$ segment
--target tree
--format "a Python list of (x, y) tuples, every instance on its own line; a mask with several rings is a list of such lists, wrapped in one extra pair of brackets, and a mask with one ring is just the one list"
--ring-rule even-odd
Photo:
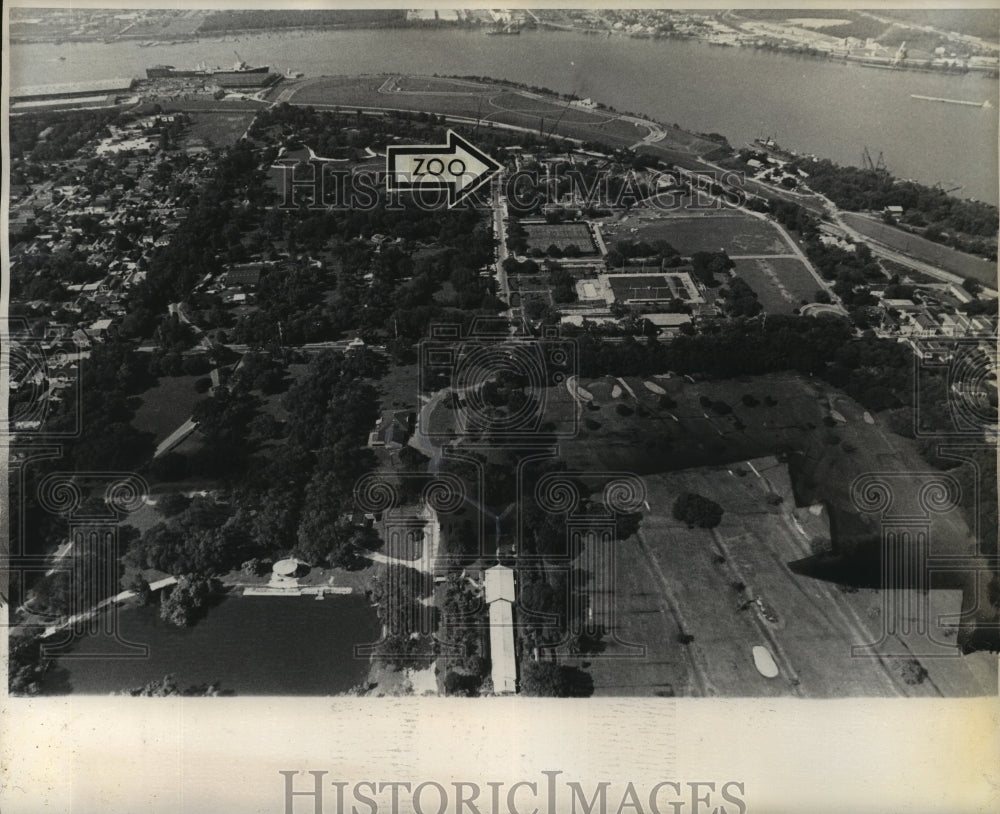
[(191, 625), (203, 614), (208, 600), (212, 593), (212, 580), (205, 578), (201, 578), (188, 574), (180, 577), (175, 585), (166, 593), (161, 601), (160, 615), (162, 619), (182, 627)]
[(187, 509), (191, 503), (191, 499), (181, 493), (171, 493), (160, 497), (156, 504), (156, 509), (163, 517), (168, 518), (176, 516)]
[(972, 278), (965, 278), (963, 281), (962, 286), (966, 291), (974, 296), (978, 295), (982, 290), (982, 285), (976, 280)]
[(150, 605), (152, 598), (152, 593), (149, 582), (141, 572), (137, 572), (129, 584), (129, 589), (135, 592), (138, 599), (142, 605)]
[(420, 472), (425, 471), (430, 458), (416, 448), (409, 445), (405, 445), (399, 451), (399, 460), (407, 471)]
[(40, 637), (36, 635), (26, 635), (12, 631), (9, 640), (8, 667), (8, 680), (9, 692), (14, 695), (39, 695), (42, 690), (39, 682), (46, 669), (48, 662), (42, 658)]
[(522, 663), (522, 673), (520, 683), (521, 693), (528, 696), (547, 697), (569, 697), (572, 688), (567, 672), (563, 666), (549, 662), (540, 662), (528, 659)]
[(723, 508), (710, 499), (692, 492), (683, 492), (676, 500), (673, 507), (673, 514), (674, 518), (686, 523), (690, 526), (697, 526), (708, 529), (716, 527), (719, 523), (723, 515)]
[(452, 696), (470, 696), (475, 695), (480, 682), (478, 677), (473, 675), (468, 675), (449, 670), (445, 677), (444, 684), (444, 688), (447, 695)]
[(159, 697), (182, 696), (193, 697), (197, 696), (204, 697), (211, 697), (227, 695), (233, 695), (233, 692), (221, 689), (218, 683), (196, 685), (183, 689), (178, 686), (173, 676), (168, 674), (161, 679), (151, 681), (142, 686), (125, 690), (119, 694), (134, 697)]

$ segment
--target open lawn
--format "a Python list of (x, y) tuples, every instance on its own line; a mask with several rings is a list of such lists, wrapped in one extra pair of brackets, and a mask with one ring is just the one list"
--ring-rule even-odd
[(789, 313), (798, 308), (805, 302), (813, 302), (819, 285), (800, 260), (796, 258), (775, 257), (766, 259), (748, 259), (736, 260), (734, 272), (748, 284), (757, 295), (767, 314)]
[[(716, 466), (769, 455), (782, 455), (791, 466), (798, 505), (826, 504), (842, 533), (871, 533), (876, 529), (859, 514), (850, 496), (850, 484), (861, 474), (872, 472), (923, 472), (928, 469), (912, 441), (890, 432), (879, 414), (872, 426), (863, 420), (864, 409), (842, 392), (818, 380), (791, 374), (775, 374), (692, 384), (678, 376), (648, 379), (665, 391), (668, 402), (644, 386), (644, 379), (629, 377), (622, 379), (635, 396), (610, 377), (580, 382), (594, 399), (583, 411), (578, 436), (561, 444), (560, 453), (571, 469), (586, 471), (626, 471), (644, 475), (708, 466)], [(972, 537), (961, 513), (957, 510), (934, 516), (931, 522), (936, 545), (944, 547), (940, 553), (964, 552)], [(700, 402), (702, 397), (729, 407), (731, 412), (724, 415)], [(750, 408), (741, 402), (744, 395), (752, 396), (758, 403)], [(834, 409), (847, 421), (830, 425)], [(921, 485), (915, 480), (905, 488), (916, 491)], [(616, 385), (622, 390), (618, 398), (612, 396)]]
[(997, 288), (997, 264), (975, 256), (967, 254), (911, 234), (883, 223), (878, 219), (855, 213), (843, 212), (841, 216), (848, 225), (862, 234), (891, 248), (917, 259), (934, 265), (944, 270), (966, 277), (970, 277), (991, 288)]
[[(541, 130), (581, 140), (597, 140), (614, 147), (631, 147), (647, 135), (648, 129), (621, 118), (613, 112), (580, 108), (556, 98), (551, 99), (497, 83), (458, 82), (430, 77), (340, 76), (310, 79), (282, 89), (275, 98), (297, 104), (340, 106), (348, 110), (359, 107), (422, 111), (489, 121), (520, 127), (536, 132)], [(666, 160), (691, 157), (714, 150), (718, 145), (694, 134), (671, 127), (662, 127), (665, 135), (661, 141), (644, 145), (643, 150)]]
[(153, 433), (155, 443), (161, 442), (189, 418), (195, 404), (208, 396), (195, 392), (195, 382), (204, 376), (161, 377), (156, 385), (140, 395), (141, 403), (132, 421), (133, 426), (140, 431)]
[[(598, 694), (660, 695), (669, 686), (677, 695), (841, 697), (850, 696), (972, 696), (996, 690), (980, 684), (967, 663), (952, 650), (950, 658), (924, 659), (929, 678), (916, 684), (905, 681), (908, 658), (858, 658), (851, 649), (880, 639), (882, 596), (877, 588), (845, 593), (832, 583), (796, 574), (788, 565), (811, 554), (812, 539), (826, 530), (826, 516), (795, 508), (787, 467), (770, 456), (733, 467), (692, 469), (644, 477), (650, 511), (645, 512), (638, 534), (615, 547), (615, 595), (601, 604), (616, 607), (618, 639), (647, 646), (645, 659), (595, 658), (590, 667)], [(671, 516), (672, 503), (682, 491), (693, 491), (717, 501), (724, 509), (723, 520), (715, 530), (691, 528)], [(779, 669), (777, 677), (767, 679), (755, 668), (751, 652), (753, 646), (767, 647)], [(891, 636), (884, 652), (905, 652), (901, 641)], [(611, 643), (602, 656), (611, 656), (625, 649)]]
[[(614, 240), (627, 239), (648, 241), (664, 240), (671, 244), (684, 256), (699, 251), (715, 252), (723, 248), (730, 256), (788, 254), (790, 249), (775, 228), (767, 222), (746, 216), (735, 216), (729, 211), (688, 218), (665, 217), (661, 218), (640, 217), (623, 220), (617, 225), (614, 235), (609, 239), (607, 229), (601, 228), (610, 246)], [(637, 232), (630, 232), (631, 228), (636, 228)]]
[(563, 223), (561, 224), (525, 224), (523, 228), (527, 233), (527, 243), (529, 250), (537, 248), (543, 251), (547, 250), (549, 246), (554, 245), (561, 251), (572, 245), (579, 249), (581, 254), (596, 254), (596, 247), (588, 225), (581, 223)]
[(252, 111), (235, 111), (231, 112), (203, 112), (191, 113), (192, 122), (184, 136), (185, 143), (199, 143), (211, 146), (226, 146), (234, 144), (241, 138), (255, 117), (256, 113)]

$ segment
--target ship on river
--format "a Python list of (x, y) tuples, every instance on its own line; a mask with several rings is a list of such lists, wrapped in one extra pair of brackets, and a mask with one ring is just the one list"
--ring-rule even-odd
[(988, 108), (992, 107), (990, 101), (986, 100), (982, 102), (952, 99), (915, 94), (911, 94), (911, 98), (924, 101), (929, 101), (953, 104), (983, 108)]
[(242, 60), (237, 53), (237, 63), (230, 69), (217, 68), (211, 69), (201, 66), (188, 70), (178, 69), (170, 65), (157, 65), (146, 69), (146, 74), (148, 79), (171, 78), (201, 78), (217, 80), (250, 74), (269, 74), (270, 66), (252, 66)]

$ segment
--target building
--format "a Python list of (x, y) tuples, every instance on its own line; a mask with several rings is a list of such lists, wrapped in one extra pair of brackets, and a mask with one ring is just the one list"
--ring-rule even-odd
[(636, 305), (668, 302), (676, 298), (691, 305), (705, 302), (687, 271), (672, 271), (666, 272), (599, 275), (610, 294), (609, 305), (613, 302), (629, 305)]
[(647, 320), (662, 332), (670, 334), (677, 334), (683, 326), (691, 324), (692, 320), (691, 315), (684, 313), (649, 313), (647, 314), (642, 314), (642, 318)]
[(129, 78), (115, 78), (117, 79), (99, 80), (22, 87), (10, 95), (10, 103), (29, 102), (36, 102), (130, 93), (136, 80)]
[(232, 267), (225, 272), (225, 281), (228, 286), (234, 286), (246, 289), (256, 289), (263, 269), (263, 264), (259, 263), (250, 263)]
[(517, 664), (513, 624), (513, 606), (516, 599), (514, 572), (508, 567), (499, 564), (485, 570), (484, 578), (484, 590), (485, 600), (489, 608), (490, 630), (490, 645), (493, 687), (496, 694), (513, 694), (517, 692)]
[(276, 73), (243, 71), (241, 72), (215, 73), (210, 80), (224, 89), (255, 89), (270, 86), (282, 78)]

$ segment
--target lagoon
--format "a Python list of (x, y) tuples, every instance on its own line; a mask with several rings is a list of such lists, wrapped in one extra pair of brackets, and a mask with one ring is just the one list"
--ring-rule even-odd
[(100, 651), (108, 642), (99, 635), (83, 637), (72, 647), (73, 658), (58, 658), (43, 683), (46, 694), (109, 694), (140, 686), (171, 673), (180, 688), (217, 682), (223, 690), (242, 695), (301, 695), (324, 696), (342, 693), (367, 679), (370, 659), (355, 657), (354, 647), (377, 641), (381, 627), (373, 607), (363, 595), (344, 596), (329, 596), (320, 602), (312, 597), (255, 597), (227, 596), (192, 627), (181, 628), (160, 620), (158, 606), (121, 609), (119, 613), (119, 627), (123, 640), (149, 645), (148, 658), (80, 658)]

